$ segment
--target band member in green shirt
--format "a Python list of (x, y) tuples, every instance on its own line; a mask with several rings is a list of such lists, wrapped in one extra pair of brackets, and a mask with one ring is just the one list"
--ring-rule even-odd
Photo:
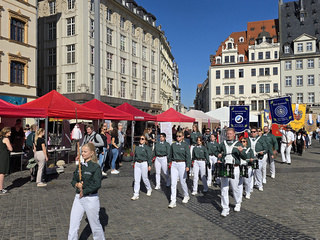
[[(264, 133), (263, 135), (265, 136), (267, 141), (269, 145), (272, 149), (274, 157), (277, 153), (278, 149), (278, 143), (276, 137), (272, 134), (267, 126), (266, 125), (263, 129)], [(270, 165), (270, 170), (271, 178), (275, 178), (275, 167), (274, 158), (272, 158), (270, 154), (268, 154), (266, 164), (264, 165), (268, 165), (267, 164), (268, 161)], [(265, 180), (266, 182), (266, 166), (263, 169), (263, 181)]]
[[(208, 150), (210, 166), (211, 169), (207, 168), (208, 173), (207, 180), (208, 186), (211, 186), (212, 184), (212, 173), (214, 171), (214, 167), (217, 161), (217, 158), (219, 154), (219, 143), (216, 142), (216, 136), (213, 134), (211, 134), (210, 137), (210, 142), (208, 142), (206, 146)], [(220, 181), (220, 178), (217, 178), (217, 183), (221, 182)], [(212, 171), (211, 170), (212, 168)]]

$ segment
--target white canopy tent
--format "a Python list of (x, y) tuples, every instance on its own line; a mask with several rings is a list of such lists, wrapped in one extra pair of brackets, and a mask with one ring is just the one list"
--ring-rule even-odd
[[(212, 128), (212, 126), (220, 124), (220, 120), (210, 116), (206, 114), (202, 111), (198, 110), (189, 110), (185, 115), (189, 117), (195, 118), (195, 119), (198, 124), (199, 129), (202, 129), (203, 125), (205, 125), (210, 128)], [(191, 125), (190, 126), (191, 128)]]
[[(208, 115), (212, 117), (220, 120), (221, 124), (221, 128), (223, 128), (225, 126), (229, 127), (229, 117), (230, 111), (229, 107), (223, 107), (206, 113)], [(250, 122), (258, 122), (258, 116), (251, 114), (250, 115)]]

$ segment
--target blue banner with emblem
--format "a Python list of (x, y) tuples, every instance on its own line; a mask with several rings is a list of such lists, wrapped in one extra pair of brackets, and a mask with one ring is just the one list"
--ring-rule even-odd
[(293, 115), (292, 107), (291, 102), (291, 98), (289, 97), (284, 97), (280, 98), (268, 100), (269, 101), (269, 105), (272, 118), (272, 123), (281, 124), (287, 124), (292, 121), (294, 120)]
[(230, 112), (229, 117), (230, 115), (229, 123), (230, 121), (230, 127), (234, 128), (236, 132), (242, 132), (247, 129), (249, 129), (249, 115), (250, 117), (249, 110), (249, 106), (230, 106)]

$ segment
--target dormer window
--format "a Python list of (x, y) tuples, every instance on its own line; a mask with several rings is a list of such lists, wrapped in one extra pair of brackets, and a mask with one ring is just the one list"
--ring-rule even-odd
[(289, 53), (290, 51), (290, 49), (288, 45), (287, 45), (285, 46), (284, 47), (284, 53)]
[(239, 62), (244, 62), (244, 56), (240, 56), (239, 58)]
[(221, 57), (217, 57), (216, 60), (216, 64), (221, 64)]
[(297, 46), (297, 51), (299, 52), (303, 52), (303, 44), (302, 43), (298, 43)]
[(228, 45), (228, 49), (232, 49), (232, 43), (228, 43), (227, 47)]
[(307, 44), (307, 49), (305, 50), (310, 51), (312, 51), (312, 42), (307, 42), (306, 46)]
[(240, 37), (239, 40), (239, 42), (244, 42), (244, 38), (242, 37)]
[(233, 62), (231, 63), (235, 62), (235, 56), (230, 56), (230, 62)]
[(300, 13), (300, 22), (303, 22), (305, 17), (305, 13)]

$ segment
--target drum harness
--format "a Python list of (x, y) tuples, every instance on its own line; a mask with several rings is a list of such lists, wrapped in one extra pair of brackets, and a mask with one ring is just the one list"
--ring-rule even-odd
[(238, 141), (236, 141), (230, 146), (228, 145), (226, 141), (224, 141), (224, 144), (226, 148), (226, 150), (225, 163), (232, 164), (236, 163), (235, 162), (234, 157), (232, 155), (232, 151), (235, 146), (236, 145)]
[(251, 142), (251, 149), (253, 150), (255, 158), (256, 157), (258, 157), (258, 155), (255, 149), (257, 143), (261, 136), (260, 136), (255, 140), (254, 140), (251, 138), (249, 138)]

